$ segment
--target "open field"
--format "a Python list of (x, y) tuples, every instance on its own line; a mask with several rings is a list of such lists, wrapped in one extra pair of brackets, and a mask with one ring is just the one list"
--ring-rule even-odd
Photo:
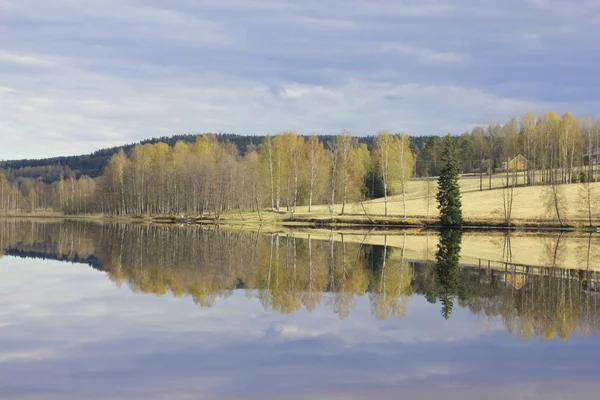
[[(463, 217), (467, 220), (478, 221), (486, 220), (495, 221), (503, 221), (503, 189), (498, 189), (478, 191), (478, 180), (472, 179), (461, 179)], [(514, 201), (512, 217), (515, 221), (545, 222), (555, 220), (554, 214), (547, 209), (549, 186), (528, 186), (514, 188)], [(407, 187), (407, 218), (438, 217), (435, 196), (432, 192), (436, 184), (435, 180), (429, 183), (431, 196), (427, 197), (427, 181), (410, 181)], [(583, 184), (560, 185), (566, 199), (566, 204), (562, 212), (564, 219), (575, 225), (585, 225), (587, 221), (587, 210), (581, 205), (580, 194), (583, 188)], [(403, 212), (403, 204), (401, 195), (396, 195), (388, 197), (388, 216), (401, 216)], [(308, 214), (308, 207), (298, 207), (296, 214), (298, 219), (313, 214), (315, 218), (319, 216), (329, 217), (329, 207), (323, 205), (313, 207), (313, 213)], [(364, 208), (369, 215), (384, 215), (384, 199), (375, 199), (363, 202)], [(592, 213), (597, 225), (600, 221), (600, 183), (592, 183), (592, 187), (595, 194), (595, 202)], [(358, 204), (346, 205), (348, 214), (364, 214), (362, 207)], [(341, 206), (337, 205), (335, 209), (336, 214), (341, 211)]]
[[(438, 213), (435, 195), (436, 181), (412, 180), (407, 183), (407, 218), (403, 218), (403, 204), (401, 195), (388, 196), (388, 216), (384, 215), (384, 198), (369, 200), (359, 203), (347, 203), (344, 215), (340, 215), (341, 211), (341, 204), (336, 204), (331, 215), (330, 205), (314, 205), (310, 213), (307, 206), (299, 206), (294, 212), (288, 211), (283, 207), (279, 213), (263, 209), (260, 214), (255, 211), (233, 211), (222, 215), (220, 221), (231, 223), (281, 223), (302, 225), (303, 223), (324, 224), (332, 222), (338, 225), (353, 224), (409, 225), (418, 226), (437, 224)], [(503, 186), (505, 182), (503, 176), (495, 175), (492, 184), (497, 185), (495, 189), (479, 191), (479, 178), (460, 178), (463, 215), (467, 225), (478, 226), (504, 226), (503, 201)], [(553, 213), (553, 209), (548, 207), (548, 194), (549, 186), (523, 186), (514, 188), (514, 201), (511, 225), (516, 227), (557, 228), (561, 226)], [(559, 185), (566, 201), (561, 213), (565, 226), (578, 227), (589, 226), (587, 211), (581, 200), (584, 184)], [(591, 184), (593, 193), (592, 226), (600, 226), (600, 182)], [(207, 221), (211, 220), (208, 214)]]
[[(366, 223), (408, 225), (435, 224), (439, 215), (435, 195), (437, 180), (412, 180), (407, 183), (406, 191), (407, 205), (407, 219), (403, 218), (403, 204), (401, 195), (388, 196), (388, 217), (384, 216), (384, 199), (380, 198), (357, 203), (347, 203), (344, 216), (341, 215), (341, 204), (335, 204), (333, 217), (338, 224)], [(504, 224), (503, 201), (503, 187), (507, 181), (505, 175), (494, 175), (492, 179), (492, 190), (487, 189), (488, 177), (484, 177), (484, 191), (479, 191), (479, 177), (463, 177), (458, 181), (461, 188), (463, 216), (468, 224), (480, 226), (487, 225), (496, 226)], [(560, 226), (549, 203), (549, 186), (522, 186), (514, 188), (514, 200), (511, 224), (515, 226), (548, 227), (556, 227)], [(307, 206), (299, 206), (294, 213), (283, 208), (281, 212), (263, 211), (260, 216), (255, 212), (232, 212), (221, 216), (222, 220), (241, 220), (241, 222), (275, 222), (285, 220), (320, 222), (324, 223), (331, 220), (332, 216), (329, 205), (314, 205), (310, 214)], [(577, 226), (589, 226), (587, 211), (581, 199), (584, 184), (559, 185), (566, 201), (560, 212), (566, 225)], [(600, 182), (591, 184), (593, 193), (592, 220), (594, 226), (600, 226)]]

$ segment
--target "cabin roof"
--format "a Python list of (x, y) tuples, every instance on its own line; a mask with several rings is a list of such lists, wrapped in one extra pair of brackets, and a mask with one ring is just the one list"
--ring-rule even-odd
[(511, 161), (513, 161), (519, 158), (521, 158), (526, 161), (529, 161), (521, 154), (519, 154), (517, 155), (510, 160)]

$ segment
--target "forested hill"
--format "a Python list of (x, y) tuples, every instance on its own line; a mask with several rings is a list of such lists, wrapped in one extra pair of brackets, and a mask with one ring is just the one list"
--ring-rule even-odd
[[(20, 177), (38, 179), (48, 183), (59, 180), (61, 176), (66, 177), (70, 175), (80, 176), (99, 177), (111, 156), (115, 154), (122, 148), (128, 154), (138, 142), (125, 145), (102, 149), (89, 154), (73, 156), (64, 156), (41, 159), (28, 159), (0, 161), (0, 169), (12, 180)], [(216, 135), (219, 141), (223, 143), (232, 143), (236, 145), (241, 155), (245, 154), (249, 147), (260, 145), (266, 136), (220, 133)], [(138, 143), (145, 144), (152, 144), (163, 142), (173, 147), (177, 141), (194, 142), (200, 134), (184, 134), (167, 137), (150, 138)], [(415, 136), (410, 138), (412, 145), (418, 149), (432, 136)], [(364, 143), (372, 150), (374, 136), (357, 137), (360, 144)], [(324, 143), (333, 140), (333, 135), (318, 136)]]
[[(0, 161), (0, 169), (11, 170), (9, 174), (15, 177), (38, 178), (49, 183), (60, 179), (60, 175), (67, 176), (73, 174), (78, 177), (84, 175), (94, 178), (99, 176), (110, 158), (122, 148), (128, 155), (137, 143), (131, 143), (121, 146), (101, 149), (89, 154), (70, 156), (63, 156), (41, 159), (27, 159)], [(264, 136), (245, 136), (233, 134), (216, 134), (220, 142), (233, 142), (237, 144), (241, 152), (245, 152), (249, 145), (261, 143)], [(200, 134), (186, 134), (167, 137), (161, 137), (142, 140), (139, 144), (152, 144), (163, 142), (173, 147), (177, 141), (194, 142)]]

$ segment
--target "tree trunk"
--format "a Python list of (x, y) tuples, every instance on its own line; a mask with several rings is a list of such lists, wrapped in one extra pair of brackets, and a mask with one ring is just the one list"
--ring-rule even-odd
[(480, 171), (480, 191), (482, 191), (483, 177), (483, 171)]
[(387, 216), (388, 214), (388, 203), (387, 180), (384, 175), (383, 183), (384, 187), (384, 215)]
[(309, 200), (308, 211), (311, 212), (313, 196), (314, 187), (315, 175), (315, 167), (316, 169), (315, 161), (314, 156), (315, 158), (314, 151), (313, 149), (311, 152), (310, 169), (311, 167), (310, 179)]
[(276, 210), (279, 211), (280, 209), (280, 199), (281, 179), (281, 163), (280, 156), (278, 153), (277, 162), (277, 180), (276, 201)]
[(334, 154), (332, 158), (332, 169), (331, 184), (330, 205), (330, 214), (332, 217), (334, 212), (335, 198), (336, 177), (337, 175), (337, 154), (334, 153)]
[(404, 152), (404, 139), (401, 135), (399, 139), (401, 144), (400, 151), (400, 166), (399, 164), (401, 176), (400, 178), (401, 180), (401, 187), (403, 203), (403, 216), (405, 220), (407, 216), (406, 194), (405, 187), (405, 177)]
[(271, 209), (275, 211), (274, 196), (274, 180), (273, 171), (272, 152), (271, 143), (269, 143), (268, 146), (268, 152), (269, 168), (270, 178), (271, 198)]
[(298, 189), (298, 163), (296, 160), (295, 164), (295, 168), (294, 187), (294, 192), (293, 207), (294, 213), (296, 210), (297, 203)]

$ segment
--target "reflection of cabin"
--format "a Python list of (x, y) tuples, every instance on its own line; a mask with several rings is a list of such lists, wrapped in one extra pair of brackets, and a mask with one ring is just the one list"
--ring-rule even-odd
[(523, 171), (528, 169), (528, 161), (525, 157), (520, 154), (519, 154), (508, 162), (508, 166), (507, 167), (507, 162), (503, 162), (503, 169), (507, 169), (510, 171)]
[(525, 274), (521, 273), (507, 273), (504, 277), (505, 282), (507, 283), (517, 290), (521, 289), (527, 282), (527, 277)]
[(583, 160), (585, 166), (589, 166), (590, 164), (590, 160), (592, 165), (600, 165), (600, 149), (584, 155)]

